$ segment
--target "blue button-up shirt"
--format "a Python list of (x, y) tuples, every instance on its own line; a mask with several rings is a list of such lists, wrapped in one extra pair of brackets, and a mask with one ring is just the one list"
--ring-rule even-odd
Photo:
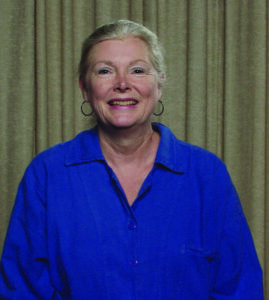
[(0, 299), (22, 299), (127, 300), (185, 300), (227, 299), (258, 300), (262, 299), (262, 274), (247, 223), (242, 211), (238, 197), (223, 163), (214, 155), (205, 150), (178, 140), (167, 127), (154, 123), (153, 128), (160, 133), (161, 139), (154, 166), (144, 182), (134, 203), (130, 208), (123, 190), (111, 168), (107, 165), (101, 150), (96, 128), (81, 133), (71, 141), (60, 144), (41, 153), (34, 159), (26, 171), (19, 188), (8, 231), (2, 258), (0, 276)]

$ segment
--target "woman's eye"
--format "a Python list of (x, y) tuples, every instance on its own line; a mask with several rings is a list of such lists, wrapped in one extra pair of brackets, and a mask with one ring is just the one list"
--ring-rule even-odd
[(132, 73), (137, 74), (144, 74), (145, 72), (145, 70), (143, 68), (137, 67), (132, 69)]
[(100, 75), (105, 75), (110, 73), (111, 71), (107, 68), (102, 68), (100, 69), (96, 72)]

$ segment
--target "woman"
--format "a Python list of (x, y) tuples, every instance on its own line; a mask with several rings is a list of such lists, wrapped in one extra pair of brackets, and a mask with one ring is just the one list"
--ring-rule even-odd
[(178, 140), (166, 126), (151, 123), (151, 117), (162, 94), (162, 88), (165, 76), (162, 54), (155, 34), (139, 24), (128, 21), (119, 21), (99, 27), (83, 44), (80, 66), (80, 86), (84, 100), (82, 110), (89, 104), (97, 119), (97, 127), (81, 133), (71, 141), (58, 145), (39, 154), (28, 167), (19, 188), (8, 231), (2, 258), (0, 281), (0, 299), (139, 299), (167, 300), (202, 299), (262, 299), (262, 274), (248, 227), (239, 200), (223, 163), (211, 153)]

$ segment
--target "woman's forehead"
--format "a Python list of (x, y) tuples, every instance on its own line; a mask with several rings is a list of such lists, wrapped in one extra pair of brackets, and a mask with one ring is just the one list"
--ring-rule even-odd
[(150, 55), (147, 44), (141, 39), (137, 37), (128, 37), (123, 38), (119, 39), (110, 39), (102, 41), (93, 46), (88, 55), (88, 63), (94, 63), (99, 60), (129, 59), (136, 60), (142, 59), (145, 60), (149, 60)]

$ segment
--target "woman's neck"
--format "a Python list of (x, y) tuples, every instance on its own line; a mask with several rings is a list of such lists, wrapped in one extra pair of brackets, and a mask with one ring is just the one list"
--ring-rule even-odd
[(103, 126), (98, 126), (99, 137), (100, 141), (101, 148), (106, 159), (109, 164), (114, 165), (118, 165), (122, 163), (141, 162), (145, 161), (145, 162), (149, 159), (155, 158), (159, 142), (159, 137), (158, 133), (154, 132), (152, 128), (151, 124), (140, 128), (135, 130), (131, 128), (125, 129), (114, 129), (104, 130)]

